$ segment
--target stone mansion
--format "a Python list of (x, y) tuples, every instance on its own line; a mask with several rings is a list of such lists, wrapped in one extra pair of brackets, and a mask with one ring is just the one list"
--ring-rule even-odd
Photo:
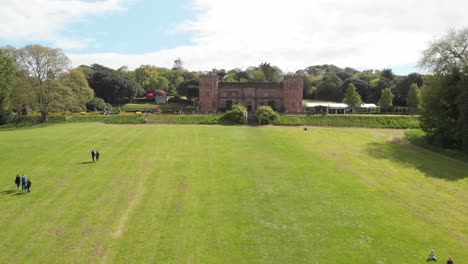
[(218, 112), (222, 112), (231, 109), (232, 105), (237, 104), (245, 106), (250, 114), (254, 112), (258, 106), (265, 105), (269, 105), (274, 109), (281, 112), (290, 113), (297, 113), (302, 112), (303, 84), (303, 79), (299, 76), (290, 75), (284, 76), (284, 81), (280, 83), (272, 82), (263, 82), (259, 83), (253, 82), (219, 82), (217, 76), (209, 75), (201, 75), (199, 81), (199, 99), (200, 111), (209, 113)]

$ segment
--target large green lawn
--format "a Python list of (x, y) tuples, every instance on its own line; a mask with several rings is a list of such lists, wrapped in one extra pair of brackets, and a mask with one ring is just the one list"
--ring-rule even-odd
[[(0, 263), (360, 263), (423, 263), (432, 248), (443, 262), (450, 254), (456, 263), (468, 263), (468, 164), (442, 157), (409, 145), (402, 139), (403, 131), (389, 130), (315, 128), (304, 131), (300, 128), (196, 126), (110, 125), (88, 123), (59, 125), (17, 130), (0, 130)], [(28, 175), (33, 183), (30, 195), (15, 191), (14, 176), (18, 173)], [(90, 149), (99, 149), (102, 159), (97, 163), (90, 163)]]

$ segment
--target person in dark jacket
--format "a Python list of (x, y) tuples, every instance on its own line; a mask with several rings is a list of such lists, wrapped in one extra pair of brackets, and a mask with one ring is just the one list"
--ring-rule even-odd
[(95, 155), (96, 161), (99, 161), (100, 154), (99, 151), (96, 151)]
[(19, 189), (19, 187), (21, 182), (21, 178), (18, 173), (15, 179), (15, 183), (17, 187), (18, 191)]
[(26, 185), (26, 189), (27, 193), (30, 193), (30, 188), (32, 184), (33, 183), (29, 180), (31, 179), (27, 179)]
[(24, 191), (26, 187), (27, 179), (27, 177), (23, 174), (21, 178), (21, 190)]
[(94, 162), (95, 160), (96, 154), (93, 149), (91, 152), (92, 161)]

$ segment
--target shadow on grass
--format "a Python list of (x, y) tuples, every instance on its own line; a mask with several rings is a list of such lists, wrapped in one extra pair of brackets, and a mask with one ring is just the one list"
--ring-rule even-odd
[(86, 161), (88, 162), (83, 162), (77, 163), (83, 165), (87, 164), (91, 164), (95, 162), (92, 161)]
[(0, 192), (0, 194), (8, 195), (9, 194), (15, 193), (18, 191), (16, 190), (7, 190)]
[(440, 154), (428, 151), (403, 140), (393, 140), (395, 141), (379, 142), (374, 142), (367, 145), (366, 150), (370, 156), (380, 159), (385, 159), (393, 161), (411, 168), (416, 168), (427, 176), (437, 178), (444, 179), (448, 181), (456, 181), (468, 177), (468, 164), (461, 161), (446, 157)]
[(18, 192), (20, 193), (12, 194), (16, 196), (28, 194), (25, 192)]

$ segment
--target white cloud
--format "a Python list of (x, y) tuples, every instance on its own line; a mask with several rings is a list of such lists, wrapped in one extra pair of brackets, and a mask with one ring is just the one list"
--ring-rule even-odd
[(0, 19), (0, 36), (5, 39), (11, 40), (44, 41), (51, 42), (54, 46), (66, 49), (72, 49), (85, 48), (92, 40), (88, 39), (70, 38), (64, 37), (62, 33), (71, 23), (89, 15), (119, 11), (124, 10), (124, 0), (104, 0), (91, 2), (82, 0), (30, 0), (26, 1), (10, 0), (1, 0)]
[(382, 68), (415, 63), (430, 40), (445, 33), (449, 28), (460, 28), (468, 25), (468, 17), (466, 13), (468, 2), (464, 0), (453, 0), (448, 4), (443, 4), (437, 0), (396, 0), (390, 1), (380, 0), (291, 0), (287, 1), (255, 0), (192, 0), (192, 4), (199, 12), (195, 19), (183, 23), (173, 30), (191, 32), (194, 36), (190, 45), (138, 55), (112, 54), (68, 54), (75, 65), (97, 63), (117, 68), (123, 65), (135, 68), (143, 64), (171, 67), (173, 60), (179, 57), (184, 61), (184, 66), (191, 70), (209, 70), (213, 68), (223, 68), (227, 69), (247, 67), (267, 61), (287, 71), (292, 71), (316, 64), (331, 64), (361, 68)]

